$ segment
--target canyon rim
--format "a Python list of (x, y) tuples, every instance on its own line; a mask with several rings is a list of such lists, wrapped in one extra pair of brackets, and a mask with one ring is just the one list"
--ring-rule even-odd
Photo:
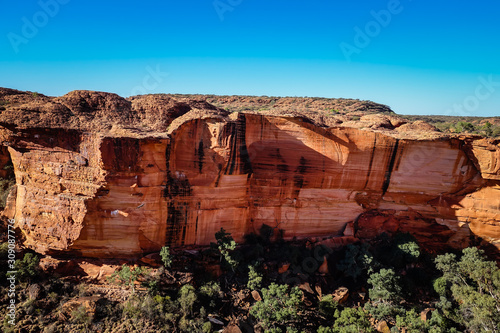
[(358, 100), (186, 95), (147, 95), (124, 98), (108, 93), (75, 90), (59, 98), (1, 88), (0, 122), (1, 130), (0, 168), (3, 179), (12, 178), (12, 186), (8, 186), (3, 214), (5, 218), (15, 218), (17, 227), (22, 231), (24, 245), (42, 254), (79, 256), (99, 258), (131, 258), (158, 251), (165, 245), (174, 247), (208, 245), (222, 226), (240, 243), (246, 234), (257, 232), (263, 224), (282, 230), (284, 239), (310, 238), (330, 246), (340, 246), (386, 233), (409, 232), (429, 250), (440, 251), (449, 248), (463, 248), (475, 243), (493, 249), (500, 250), (500, 140), (476, 135), (446, 134), (423, 122), (411, 122), (396, 115), (387, 106)]

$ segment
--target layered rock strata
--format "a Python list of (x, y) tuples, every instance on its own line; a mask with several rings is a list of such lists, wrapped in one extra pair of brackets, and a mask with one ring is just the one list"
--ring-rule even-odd
[(429, 129), (409, 133), (398, 129), (405, 123), (384, 115), (377, 127), (373, 114), (359, 121), (369, 127), (344, 125), (328, 126), (298, 115), (276, 115), (252, 113), (230, 113), (202, 101), (179, 101), (165, 95), (133, 97), (126, 100), (110, 93), (74, 92), (60, 98), (32, 97), (4, 89), (0, 97), (10, 102), (0, 110), (0, 122), (5, 149), (0, 150), (0, 161), (12, 160), (17, 184), (3, 214), (14, 219), (25, 237), (25, 244), (40, 253), (67, 254), (95, 257), (128, 257), (156, 251), (166, 244), (172, 246), (206, 245), (213, 241), (215, 232), (224, 227), (239, 243), (247, 233), (257, 232), (263, 224), (284, 230), (285, 239), (313, 237), (349, 236), (353, 239), (370, 239), (383, 232), (410, 232), (429, 248), (464, 247), (477, 237), (500, 249), (500, 146), (498, 141), (469, 136), (447, 136)]

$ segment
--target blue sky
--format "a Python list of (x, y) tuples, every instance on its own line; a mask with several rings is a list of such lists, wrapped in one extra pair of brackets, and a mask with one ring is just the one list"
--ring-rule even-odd
[(439, 114), (481, 116), (500, 116), (500, 3), (496, 1), (436, 1), (416, 0), (364, 1), (222, 0), (146, 1), (42, 0), (40, 1), (4, 2), (0, 17), (0, 86), (39, 92), (49, 95), (61, 95), (76, 89), (108, 91), (125, 96), (141, 93), (196, 93), (289, 96), (311, 96), (367, 99), (386, 104), (400, 114)]

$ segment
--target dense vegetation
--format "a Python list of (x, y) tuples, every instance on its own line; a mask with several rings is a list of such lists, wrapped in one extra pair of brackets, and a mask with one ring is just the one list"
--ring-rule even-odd
[(500, 137), (500, 118), (468, 117), (444, 116), (438, 116), (434, 115), (432, 116), (402, 116), (402, 117), (412, 121), (421, 120), (433, 125), (443, 132), (450, 133), (465, 133), (481, 135), (487, 137)]
[[(18, 305), (17, 322), (23, 332), (214, 332), (231, 325), (238, 325), (243, 331), (268, 332), (373, 332), (377, 330), (395, 332), (498, 332), (500, 325), (500, 271), (495, 262), (487, 260), (482, 250), (472, 247), (459, 252), (433, 256), (423, 251), (409, 234), (400, 234), (390, 237), (384, 234), (371, 242), (354, 244), (336, 250), (308, 243), (286, 242), (280, 239), (278, 230), (264, 226), (258, 235), (248, 235), (244, 244), (236, 244), (230, 234), (223, 230), (218, 232), (211, 247), (197, 252), (175, 251), (164, 246), (160, 256), (163, 267), (156, 269), (124, 264), (108, 280), (123, 293), (120, 299), (95, 295), (87, 284), (77, 284), (74, 276), (63, 277), (44, 275), (38, 267), (38, 256), (28, 252), (16, 263), (19, 281), (17, 300)], [(7, 243), (3, 243), (0, 249), (2, 272), (6, 272)], [(6, 313), (7, 299), (6, 285), (2, 285), (2, 313)], [(71, 308), (68, 303), (95, 297), (94, 308), (83, 301)], [(214, 264), (221, 267), (222, 273), (212, 275), (207, 267)], [(5, 319), (2, 332), (15, 332)], [(325, 259), (330, 271), (325, 273)], [(342, 294), (335, 292), (341, 289), (348, 291)]]

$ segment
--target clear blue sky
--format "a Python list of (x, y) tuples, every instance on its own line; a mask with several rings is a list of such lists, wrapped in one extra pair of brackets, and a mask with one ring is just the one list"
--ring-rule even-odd
[(114, 92), (124, 96), (140, 93), (196, 93), (286, 96), (313, 96), (367, 99), (386, 104), (400, 114), (434, 114), (500, 116), (500, 3), (496, 1), (430, 1), (422, 0), (380, 1), (206, 0), (160, 1), (28, 0), (24, 1), (3, 1), (0, 16), (0, 86), (39, 92), (49, 95), (60, 95), (76, 89), (96, 90)]

